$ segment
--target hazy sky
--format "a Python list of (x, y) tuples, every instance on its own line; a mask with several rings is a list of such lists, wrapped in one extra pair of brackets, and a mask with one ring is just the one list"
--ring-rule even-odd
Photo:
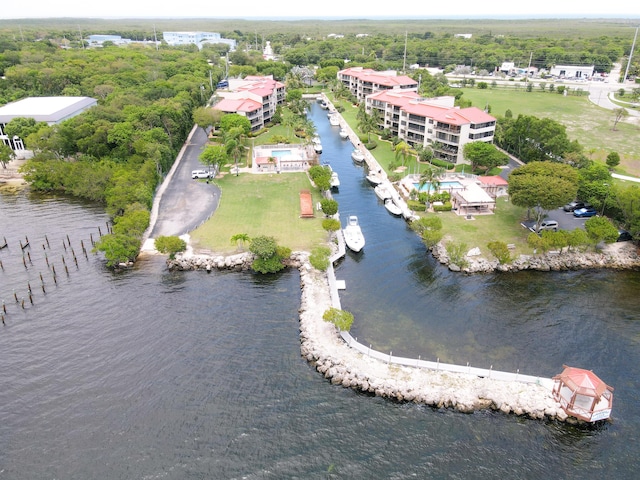
[(291, 17), (346, 17), (369, 18), (385, 17), (406, 18), (443, 18), (460, 17), (464, 18), (483, 17), (500, 18), (543, 17), (547, 18), (570, 17), (597, 17), (640, 18), (640, 3), (636, 0), (610, 0), (606, 1), (584, 0), (537, 0), (498, 2), (484, 2), (477, 0), (460, 0), (440, 2), (428, 2), (424, 0), (408, 0), (400, 5), (387, 2), (328, 0), (317, 2), (286, 0), (273, 1), (259, 0), (224, 1), (191, 1), (186, 3), (173, 0), (4, 0), (5, 5), (0, 10), (0, 19), (64, 17), (132, 18), (137, 17), (171, 18), (188, 17), (231, 17), (235, 18), (268, 17), (280, 18)]

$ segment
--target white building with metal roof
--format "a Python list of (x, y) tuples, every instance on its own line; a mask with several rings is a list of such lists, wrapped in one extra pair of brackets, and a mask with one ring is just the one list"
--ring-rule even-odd
[(0, 107), (0, 141), (9, 146), (19, 155), (25, 149), (23, 140), (15, 135), (11, 138), (5, 134), (5, 127), (12, 120), (16, 118), (31, 118), (38, 122), (45, 122), (49, 125), (60, 123), (75, 116), (96, 105), (97, 105), (97, 100), (90, 97), (69, 97), (61, 96), (59, 97), (29, 97)]

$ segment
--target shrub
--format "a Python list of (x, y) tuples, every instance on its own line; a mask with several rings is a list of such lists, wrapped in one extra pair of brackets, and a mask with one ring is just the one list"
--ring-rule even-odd
[(422, 203), (418, 201), (412, 200), (407, 200), (407, 205), (410, 210), (417, 211), (425, 211), (426, 207), (425, 203)]
[(449, 170), (455, 167), (455, 165), (449, 162), (447, 162), (443, 160), (434, 158), (431, 161), (432, 164), (440, 167), (447, 168), (445, 169)]
[(448, 242), (445, 247), (449, 258), (451, 263), (456, 265), (462, 268), (468, 266), (468, 261), (466, 258), (467, 245), (463, 243), (453, 242)]
[(349, 312), (332, 307), (325, 311), (323, 315), (323, 319), (328, 322), (332, 323), (341, 331), (349, 331), (353, 323), (354, 319), (353, 315)]
[(261, 273), (275, 273), (283, 269), (285, 266), (281, 261), (290, 256), (291, 252), (289, 248), (278, 246), (274, 238), (266, 236), (258, 236), (251, 239), (249, 250), (257, 256), (251, 267), (254, 271)]
[(423, 232), (428, 230), (437, 231), (442, 229), (442, 223), (441, 218), (431, 215), (416, 220), (410, 224), (410, 228), (416, 232), (421, 236)]
[(376, 140), (372, 139), (371, 140), (366, 142), (365, 145), (365, 146), (368, 150), (372, 150), (376, 148), (378, 144)]
[(491, 253), (495, 256), (499, 263), (504, 264), (511, 262), (511, 255), (508, 246), (505, 242), (498, 241), (494, 241), (487, 244), (487, 246)]
[(327, 269), (329, 265), (329, 256), (331, 251), (328, 247), (322, 246), (313, 249), (309, 258), (311, 265), (318, 270), (323, 271)]
[(335, 231), (339, 230), (341, 226), (339, 220), (332, 218), (326, 218), (322, 220), (322, 228), (326, 230), (327, 231)]
[(169, 259), (174, 259), (176, 254), (177, 253), (182, 252), (186, 250), (187, 245), (185, 241), (176, 236), (159, 236), (155, 241), (155, 248), (160, 252), (165, 254), (169, 254)]
[(450, 202), (446, 202), (441, 205), (433, 205), (432, 207), (434, 211), (440, 212), (447, 211), (451, 211), (452, 209), (452, 205)]

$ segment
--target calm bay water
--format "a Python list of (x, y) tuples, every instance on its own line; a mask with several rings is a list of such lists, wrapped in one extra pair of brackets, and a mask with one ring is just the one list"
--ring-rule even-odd
[[(615, 388), (613, 422), (595, 430), (484, 411), (468, 415), (411, 404), (399, 404), (331, 385), (300, 357), (298, 332), (299, 276), (295, 270), (270, 277), (241, 273), (167, 272), (162, 257), (143, 257), (130, 272), (111, 273), (96, 254), (83, 255), (80, 246), (106, 229), (107, 218), (100, 209), (64, 199), (0, 194), (0, 241), (5, 236), (10, 247), (0, 251), (0, 296), (6, 307), (5, 324), (0, 327), (0, 479), (85, 479), (218, 478), (222, 479), (351, 478), (636, 478), (638, 465), (639, 398), (640, 276), (637, 272), (526, 273), (467, 276), (451, 273), (433, 261), (402, 221), (388, 214), (365, 182), (363, 169), (351, 164), (349, 146), (317, 107), (311, 112), (323, 141), (324, 157), (340, 175), (341, 189), (336, 195), (343, 215), (358, 214), (368, 243), (362, 256), (349, 255), (337, 266), (337, 277), (346, 280), (347, 288), (341, 295), (343, 307), (355, 314), (354, 336), (380, 350), (404, 355), (551, 376), (561, 371), (563, 363), (592, 369)], [(24, 266), (19, 242), (27, 236), (31, 243)], [(57, 284), (46, 261), (56, 267)], [(31, 284), (33, 305), (29, 302), (27, 284)], [(62, 247), (68, 234), (71, 246)], [(47, 293), (41, 291), (40, 273)]]

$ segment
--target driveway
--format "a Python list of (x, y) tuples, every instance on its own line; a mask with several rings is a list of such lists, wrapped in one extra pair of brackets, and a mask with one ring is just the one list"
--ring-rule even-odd
[(191, 170), (202, 169), (202, 165), (198, 158), (207, 141), (207, 135), (201, 128), (195, 127), (169, 173), (157, 193), (152, 212), (152, 219), (148, 237), (153, 240), (159, 236), (178, 236), (192, 231), (204, 222), (213, 214), (219, 203), (220, 195), (220, 189), (212, 183), (208, 183), (203, 180), (195, 180), (191, 178)]

